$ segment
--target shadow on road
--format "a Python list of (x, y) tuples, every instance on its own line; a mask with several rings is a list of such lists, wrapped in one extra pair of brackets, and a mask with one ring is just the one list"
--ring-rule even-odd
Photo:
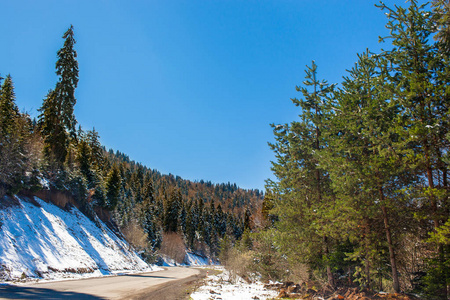
[(0, 299), (40, 299), (55, 300), (59, 299), (70, 300), (103, 300), (107, 298), (103, 298), (87, 294), (73, 292), (67, 291), (58, 291), (44, 288), (24, 287), (8, 285), (0, 286)]

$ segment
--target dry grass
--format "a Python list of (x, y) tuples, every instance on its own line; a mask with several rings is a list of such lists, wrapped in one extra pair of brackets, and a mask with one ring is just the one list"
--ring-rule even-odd
[(35, 196), (39, 198), (52, 203), (63, 209), (65, 208), (68, 203), (78, 208), (79, 208), (79, 204), (75, 200), (69, 192), (58, 191), (52, 190), (38, 190), (40, 191), (32, 192), (33, 193), (26, 195), (30, 197)]
[(139, 249), (144, 249), (148, 247), (147, 236), (142, 227), (138, 224), (136, 220), (131, 220), (123, 229), (122, 227), (122, 232), (126, 239), (134, 248)]
[(308, 267), (306, 264), (298, 263), (290, 263), (289, 268), (290, 274), (288, 279), (291, 281), (295, 282), (299, 282), (301, 283), (310, 281), (310, 272)]
[(162, 242), (161, 246), (160, 253), (174, 259), (177, 263), (181, 264), (184, 260), (186, 253), (186, 247), (182, 238), (181, 234), (175, 233), (163, 233)]
[(51, 198), (51, 202), (58, 206), (58, 207), (63, 208), (69, 203), (73, 205), (77, 204), (76, 202), (70, 194), (65, 192), (55, 191), (53, 191), (52, 190), (50, 200)]
[(230, 271), (230, 275), (229, 282), (236, 282), (238, 277), (238, 276), (248, 281), (248, 277), (253, 272), (252, 267), (254, 255), (253, 251), (240, 252), (233, 248), (230, 252), (228, 259), (226, 263), (226, 268)]

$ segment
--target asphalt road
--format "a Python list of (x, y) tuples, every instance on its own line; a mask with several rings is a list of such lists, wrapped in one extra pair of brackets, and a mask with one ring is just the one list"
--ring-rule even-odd
[(120, 276), (75, 280), (62, 281), (46, 283), (40, 283), (21, 285), (4, 285), (0, 286), (0, 299), (47, 299), (51, 300), (56, 299), (75, 299), (79, 300), (84, 299), (151, 299), (157, 294), (160, 299), (168, 298), (162, 294), (169, 292), (174, 292), (177, 288), (180, 289), (182, 285), (200, 278), (202, 272), (198, 269), (179, 267), (172, 267), (164, 270), (150, 273), (134, 274)]

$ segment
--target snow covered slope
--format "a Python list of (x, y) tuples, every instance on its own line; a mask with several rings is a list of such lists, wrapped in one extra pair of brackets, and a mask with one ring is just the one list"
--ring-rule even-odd
[(162, 262), (162, 266), (166, 267), (181, 266), (200, 266), (217, 265), (217, 262), (214, 261), (207, 257), (197, 255), (191, 252), (187, 251), (184, 259), (183, 263), (179, 264), (175, 262), (175, 260), (171, 258), (164, 255), (161, 256)]
[(38, 206), (17, 197), (21, 205), (0, 209), (0, 281), (24, 278), (36, 278), (53, 279), (91, 277), (118, 273), (144, 271), (151, 271), (152, 267), (139, 258), (126, 242), (120, 239), (104, 225), (99, 228), (75, 207), (69, 211), (65, 211), (52, 204), (35, 197)]

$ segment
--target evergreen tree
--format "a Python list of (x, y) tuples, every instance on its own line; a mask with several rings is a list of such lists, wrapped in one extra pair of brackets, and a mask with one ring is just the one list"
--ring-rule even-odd
[[(272, 163), (272, 169), (279, 182), (268, 182), (268, 193), (277, 193), (274, 203), (274, 212), (279, 218), (276, 226), (282, 231), (280, 239), (285, 250), (293, 258), (300, 259), (310, 266), (319, 264), (325, 265), (329, 285), (333, 286), (334, 282), (328, 257), (331, 243), (329, 237), (331, 223), (327, 221), (327, 214), (334, 207), (334, 196), (331, 189), (329, 177), (326, 171), (319, 165), (318, 153), (327, 143), (323, 141), (325, 128), (323, 122), (323, 116), (329, 108), (327, 100), (333, 87), (325, 81), (317, 80), (317, 67), (313, 61), (311, 68), (307, 66), (305, 79), (303, 83), (306, 87), (296, 87), (297, 91), (302, 93), (303, 99), (292, 99), (293, 103), (303, 109), (299, 121), (295, 121), (290, 124), (273, 126), (276, 139), (276, 144), (269, 144), (271, 148), (276, 154), (277, 161)], [(301, 246), (293, 240), (300, 240), (305, 242)]]
[(167, 197), (166, 201), (164, 205), (164, 232), (177, 232), (179, 223), (178, 221), (181, 203), (181, 194), (180, 190), (176, 190), (171, 193), (170, 197)]
[(194, 243), (196, 236), (196, 231), (198, 227), (199, 216), (198, 215), (198, 205), (196, 199), (192, 202), (194, 203), (190, 202), (186, 221), (186, 235), (187, 243), (188, 247), (192, 249), (194, 247)]
[(59, 112), (57, 111), (57, 107), (55, 94), (54, 90), (50, 90), (43, 102), (42, 107), (38, 110), (42, 113), (39, 116), (39, 126), (43, 135), (45, 144), (44, 149), (44, 154), (46, 157), (51, 169), (61, 168), (67, 156), (68, 140), (68, 136), (62, 123), (61, 122)]
[[(385, 67), (387, 76), (394, 86), (392, 99), (401, 109), (397, 118), (396, 132), (399, 136), (399, 145), (402, 149), (403, 155), (408, 158), (407, 163), (413, 167), (413, 174), (417, 176), (409, 191), (413, 199), (424, 198), (428, 200), (427, 208), (424, 212), (433, 223), (435, 233), (448, 220), (450, 215), (448, 210), (450, 198), (448, 179), (448, 166), (443, 159), (444, 154), (448, 152), (450, 145), (447, 135), (450, 127), (450, 114), (449, 82), (450, 74), (448, 41), (448, 3), (437, 0), (434, 13), (425, 10), (425, 5), (418, 5), (417, 1), (413, 0), (407, 9), (401, 8), (391, 9), (381, 3), (380, 8), (388, 11), (389, 20), (387, 27), (390, 31), (390, 39), (394, 47), (391, 51), (385, 51), (384, 56), (389, 62), (389, 68)], [(449, 247), (442, 244), (437, 244), (437, 255), (441, 269), (450, 269), (449, 261), (450, 251)], [(438, 276), (435, 280), (440, 281), (440, 292), (442, 298), (447, 298), (450, 284), (450, 273), (446, 272)], [(439, 38), (437, 43), (430, 43), (431, 36)]]
[(108, 203), (107, 204), (107, 208), (111, 210), (113, 210), (117, 205), (121, 197), (120, 198), (121, 182), (121, 177), (117, 165), (114, 165), (109, 174), (108, 175), (106, 182), (106, 195)]
[(160, 247), (162, 240), (162, 236), (161, 232), (158, 227), (157, 216), (155, 212), (155, 207), (147, 200), (145, 200), (144, 215), (144, 222), (143, 226), (144, 230), (147, 234), (147, 238), (151, 245), (152, 249), (153, 250), (154, 250)]
[(76, 120), (74, 114), (74, 108), (76, 101), (74, 93), (78, 83), (78, 63), (76, 59), (77, 55), (74, 46), (76, 42), (74, 38), (73, 26), (71, 25), (68, 30), (64, 33), (63, 38), (65, 40), (64, 45), (57, 53), (58, 59), (56, 63), (56, 74), (60, 77), (55, 89), (57, 106), (57, 108), (61, 115), (62, 122), (67, 130), (75, 137), (75, 130)]
[(226, 216), (223, 211), (220, 202), (217, 207), (217, 211), (215, 219), (215, 224), (216, 230), (220, 238), (222, 238), (226, 235), (227, 229), (227, 221)]
[(439, 41), (439, 48), (448, 55), (450, 52), (450, 3), (446, 0), (433, 0), (433, 8), (434, 16), (433, 20), (436, 26), (437, 31), (434, 38)]
[(98, 172), (103, 166), (105, 162), (104, 156), (103, 153), (103, 149), (99, 140), (100, 137), (98, 132), (97, 132), (94, 127), (92, 130), (87, 131), (86, 137), (90, 150), (91, 164), (94, 169)]
[(179, 215), (179, 221), (180, 233), (181, 231), (184, 235), (186, 232), (186, 222), (187, 212), (185, 204), (182, 202), (180, 203), (181, 207)]
[[(7, 75), (1, 87), (0, 98), (0, 129), (2, 132), (2, 136), (6, 137), (11, 134), (14, 129), (15, 124), (15, 120), (19, 117), (19, 111), (17, 106), (15, 103), (15, 98), (14, 87), (12, 79), (10, 75)], [(0, 76), (0, 84), (2, 79)]]
[(144, 179), (143, 186), (143, 191), (142, 193), (143, 201), (146, 201), (152, 204), (155, 202), (154, 195), (153, 183), (149, 174), (150, 173), (147, 173)]
[(73, 32), (73, 27), (72, 25), (63, 36), (65, 40), (64, 46), (58, 52), (58, 60), (56, 64), (56, 74), (60, 77), (54, 90), (50, 90), (40, 109), (39, 123), (45, 142), (45, 154), (49, 163), (53, 169), (60, 169), (66, 160), (69, 147), (69, 132), (74, 138), (76, 134), (75, 129), (76, 121), (73, 112), (76, 101), (74, 94), (78, 81), (78, 64), (76, 60), (76, 52), (74, 49), (75, 42)]
[(25, 139), (28, 133), (28, 129), (29, 125), (26, 119), (27, 117), (20, 114), (15, 103), (15, 97), (13, 81), (10, 75), (8, 75), (1, 86), (0, 93), (0, 197), (6, 193), (13, 194), (21, 188), (27, 166), (26, 163), (28, 158), (25, 151)]
[(95, 183), (96, 183), (94, 171), (92, 169), (92, 163), (91, 150), (86, 140), (82, 135), (78, 144), (77, 158), (76, 159), (78, 163), (80, 170), (81, 174), (83, 175), (87, 182), (89, 188), (91, 188), (95, 187)]
[[(394, 228), (392, 219), (389, 215), (393, 215), (395, 207), (403, 207), (402, 198), (396, 191), (401, 187), (400, 177), (404, 172), (405, 166), (393, 145), (398, 138), (392, 129), (398, 108), (390, 99), (391, 94), (387, 92), (386, 79), (378, 70), (384, 67), (376, 67), (380, 62), (370, 58), (368, 53), (361, 54), (357, 63), (343, 83), (343, 88), (335, 93), (335, 98), (337, 102), (328, 119), (328, 127), (335, 129), (329, 132), (328, 143), (330, 147), (321, 153), (324, 157), (328, 157), (328, 161), (323, 158), (322, 162), (332, 176), (334, 189), (338, 197), (339, 207), (345, 207), (352, 208), (356, 215), (350, 219), (360, 223), (349, 222), (349, 228), (363, 228), (365, 237), (370, 239), (370, 223), (372, 219), (379, 218), (383, 221), (386, 239), (388, 245), (394, 290), (399, 291), (399, 283), (395, 245), (392, 237)], [(366, 283), (370, 287), (370, 246), (365, 243)]]

